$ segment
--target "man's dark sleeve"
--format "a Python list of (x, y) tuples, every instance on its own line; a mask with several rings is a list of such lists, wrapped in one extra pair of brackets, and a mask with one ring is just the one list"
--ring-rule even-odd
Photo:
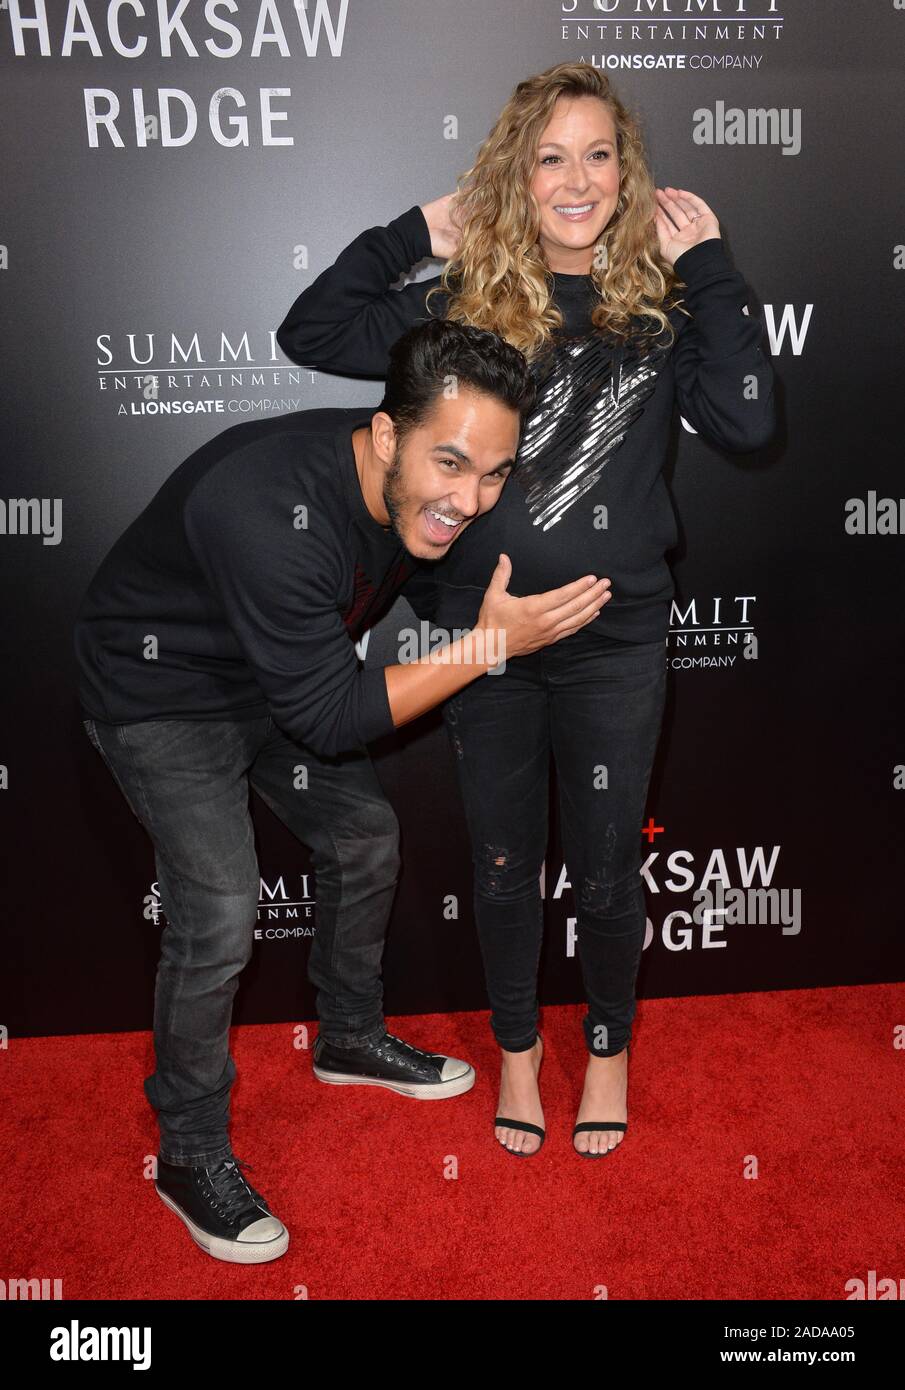
[(407, 600), (419, 620), (431, 621), (435, 613), (439, 597), (439, 589), (434, 576), (433, 564), (429, 562), (425, 565), (419, 566), (400, 588), (398, 594)]
[(710, 238), (690, 248), (675, 260), (674, 270), (687, 287), (679, 291), (691, 316), (690, 322), (680, 310), (681, 331), (673, 353), (677, 404), (681, 414), (702, 437), (728, 452), (748, 452), (764, 446), (775, 432), (774, 373), (770, 359), (761, 346), (762, 328), (758, 320), (744, 313), (748, 291), (742, 275), (730, 263), (720, 238)]
[(383, 667), (362, 669), (337, 605), (342, 579), (341, 539), (328, 518), (311, 508), (308, 529), (296, 529), (294, 506), (254, 482), (254, 470), (242, 465), (243, 449), (192, 489), (184, 511), (185, 532), (193, 552), (281, 729), (323, 757), (354, 749), (394, 729)]
[(398, 291), (390, 287), (417, 262), (432, 255), (429, 229), (423, 213), (417, 204), (384, 226), (375, 226), (360, 233), (295, 301), (276, 333), (279, 346), (291, 361), (337, 374), (384, 380), (390, 347), (416, 321), (442, 313), (443, 297), (434, 295), (429, 310), (424, 304), (426, 293), (440, 282), (440, 276), (406, 285)]

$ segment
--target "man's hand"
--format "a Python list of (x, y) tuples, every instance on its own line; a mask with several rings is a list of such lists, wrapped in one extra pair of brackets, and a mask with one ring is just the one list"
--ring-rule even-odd
[(509, 557), (502, 554), (485, 594), (476, 625), (463, 636), (416, 661), (384, 667), (388, 700), (395, 728), (424, 714), (472, 681), (496, 669), (509, 657), (524, 654), (573, 634), (593, 619), (610, 597), (610, 580), (586, 576), (547, 593), (519, 598), (505, 592), (512, 571)]
[(594, 576), (585, 576), (557, 589), (520, 598), (508, 594), (507, 585), (511, 577), (512, 567), (508, 555), (502, 553), (486, 591), (475, 628), (493, 632), (505, 658), (523, 655), (573, 634), (594, 619), (611, 596), (609, 577), (595, 580)]

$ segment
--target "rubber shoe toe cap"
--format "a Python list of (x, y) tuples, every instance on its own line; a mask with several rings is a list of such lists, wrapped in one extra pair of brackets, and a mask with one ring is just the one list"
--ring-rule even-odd
[(241, 1243), (264, 1243), (278, 1239), (285, 1233), (285, 1228), (279, 1220), (273, 1217), (263, 1217), (243, 1229), (237, 1238)]

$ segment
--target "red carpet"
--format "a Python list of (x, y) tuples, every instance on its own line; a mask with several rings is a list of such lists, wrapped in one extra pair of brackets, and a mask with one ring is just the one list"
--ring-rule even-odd
[[(233, 1029), (232, 1048), (240, 1073), (233, 1091), (232, 1146), (291, 1233), (289, 1253), (271, 1264), (243, 1268), (216, 1262), (197, 1248), (142, 1174), (143, 1156), (156, 1153), (156, 1123), (140, 1084), (153, 1065), (150, 1033), (12, 1040), (1, 1058), (5, 1235), (2, 1277), (62, 1278), (64, 1298), (245, 1299), (310, 1299), (593, 1299), (604, 1285), (611, 1299), (845, 1299), (848, 1279), (905, 1278), (904, 1051), (895, 1047), (895, 1027), (905, 1022), (905, 988), (883, 985), (640, 1002), (630, 1065), (628, 1134), (619, 1149), (594, 1163), (571, 1153), (569, 1139), (585, 1067), (578, 1006), (542, 1010), (546, 1054), (540, 1077), (548, 1137), (538, 1157), (515, 1159), (498, 1147), (491, 1131), (497, 1093), (497, 1056), (484, 1013), (392, 1019), (389, 1027), (410, 1042), (470, 1059), (479, 1076), (472, 1092), (445, 1102), (415, 1102), (377, 1088), (328, 1087), (313, 1080), (309, 1053), (294, 1050), (290, 1024)], [(753, 1155), (760, 1175), (745, 1179)], [(459, 1176), (444, 1176), (454, 1159)]]

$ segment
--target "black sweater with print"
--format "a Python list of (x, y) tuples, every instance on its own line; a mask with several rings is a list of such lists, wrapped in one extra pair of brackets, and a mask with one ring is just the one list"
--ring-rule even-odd
[(243, 422), (218, 434), (183, 460), (106, 554), (81, 600), (74, 629), (80, 703), (85, 716), (120, 724), (151, 719), (249, 719), (271, 713), (283, 732), (325, 757), (352, 750), (394, 729), (383, 667), (361, 669), (353, 643), (384, 614), (402, 585), (419, 616), (428, 616), (418, 594), (418, 567), (391, 528), (382, 526), (368, 511), (360, 486), (351, 439), (353, 430), (369, 423), (374, 409), (316, 409)]
[[(677, 307), (668, 312), (677, 338), (641, 357), (634, 345), (619, 346), (591, 327), (592, 277), (555, 273), (554, 298), (565, 324), (531, 366), (539, 391), (534, 411), (525, 421), (515, 467), (493, 509), (475, 520), (429, 571), (438, 585), (433, 621), (446, 629), (472, 626), (501, 551), (513, 562), (509, 593), (520, 596), (548, 590), (590, 573), (611, 578), (613, 596), (586, 631), (635, 642), (666, 640), (674, 582), (664, 555), (678, 540), (672, 502), (662, 474), (674, 407), (696, 432), (723, 451), (744, 452), (761, 448), (775, 429), (772, 365), (761, 349), (761, 325), (742, 311), (748, 298), (744, 279), (729, 263), (721, 239), (713, 237), (691, 248), (675, 260), (675, 272), (687, 286), (679, 291), (691, 319)], [(299, 295), (277, 332), (278, 344), (292, 361), (332, 373), (383, 379), (390, 346), (413, 322), (445, 311), (442, 292), (425, 308), (425, 296), (441, 277), (390, 288), (419, 261), (431, 256), (430, 233), (422, 210), (415, 205), (386, 225), (367, 228)]]

